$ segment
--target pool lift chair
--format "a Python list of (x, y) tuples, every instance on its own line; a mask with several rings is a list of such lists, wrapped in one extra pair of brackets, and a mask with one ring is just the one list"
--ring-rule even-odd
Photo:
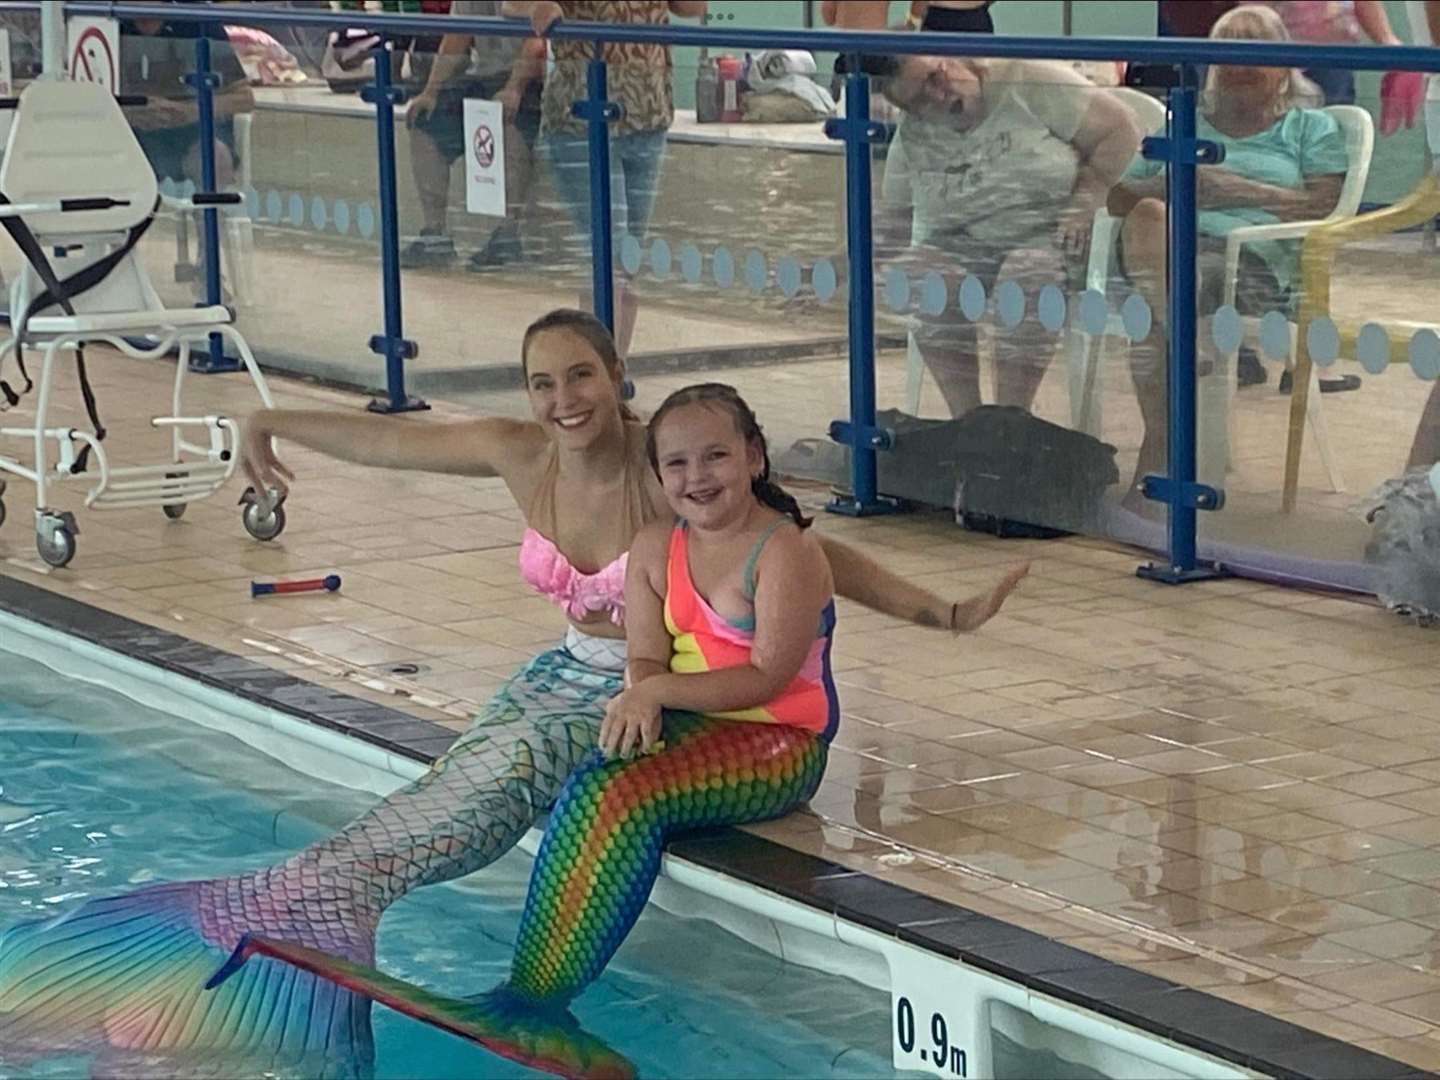
[[(32, 427), (0, 426), (0, 437), (28, 439), (33, 443), (33, 466), (0, 454), (0, 474), (11, 473), (36, 483), (36, 546), (43, 561), (62, 568), (74, 557), (78, 530), (73, 513), (57, 509), (50, 501), (51, 488), (93, 469), (84, 506), (99, 510), (158, 505), (171, 520), (181, 517), (188, 503), (216, 493), (235, 472), (238, 428), (234, 420), (220, 415), (189, 416), (182, 414), (182, 390), (192, 345), (204, 349), (212, 333), (233, 343), (265, 407), (273, 403), (250, 346), (234, 326), (235, 312), (221, 305), (168, 309), (155, 291), (135, 248), (162, 205), (182, 211), (237, 202), (237, 194), (199, 193), (185, 199), (159, 196), (156, 177), (115, 98), (101, 85), (41, 79), (21, 93), (0, 172), (0, 222), (21, 249), (27, 263), (10, 287), (11, 334), (0, 342), (0, 409), (15, 406), (32, 385), (23, 365), (26, 348), (42, 353)], [(171, 432), (170, 459), (155, 464), (112, 466), (101, 443), (104, 434), (86, 372), (83, 344), (98, 340), (136, 358), (159, 358), (175, 348), (177, 355), (170, 413), (150, 422)], [(75, 351), (79, 381), (93, 433), (49, 422), (57, 358), (65, 350)], [(279, 495), (247, 491), (241, 502), (243, 527), (258, 540), (274, 539), (286, 521)], [(24, 383), (18, 392), (7, 380), (17, 374)]]

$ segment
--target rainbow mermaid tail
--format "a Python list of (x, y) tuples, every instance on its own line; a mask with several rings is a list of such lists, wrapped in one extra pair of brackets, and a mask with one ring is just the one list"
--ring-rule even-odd
[(249, 970), (247, 960), (257, 955), (281, 960), (294, 968), (324, 978), (337, 987), (361, 995), (479, 1045), (500, 1056), (555, 1075), (593, 1080), (628, 1080), (636, 1075), (634, 1064), (582, 1029), (567, 1010), (538, 1007), (522, 1000), (504, 987), (472, 999), (452, 999), (363, 965), (313, 949), (247, 934), (221, 969), (206, 984), (207, 990), (227, 985), (231, 978)]
[(339, 955), (351, 963), (373, 964), (375, 930), (387, 906), (413, 888), (466, 875), (506, 853), (550, 804), (573, 769), (592, 749), (606, 700), (619, 690), (624, 644), (576, 635), (562, 648), (538, 656), (502, 688), (475, 723), (425, 776), (391, 796), (340, 832), (275, 867), (233, 877), (148, 887), (123, 896), (93, 898), (57, 919), (14, 926), (0, 933), (0, 1072), (62, 1054), (94, 1054), (108, 1076), (143, 1060), (154, 1075), (195, 1075), (194, 1060), (224, 1060), (226, 1076), (298, 1070), (299, 1075), (368, 1075), (374, 1062), (368, 998), (274, 959), (256, 963), (211, 994), (202, 987), (248, 931)]
[(686, 829), (748, 823), (784, 815), (812, 795), (824, 770), (827, 746), (822, 736), (793, 727), (719, 720), (688, 713), (666, 713), (664, 750), (632, 761), (607, 761), (595, 753), (569, 778), (557, 801), (533, 869), (509, 982), (490, 995), (468, 1000), (449, 999), (340, 958), (251, 936), (210, 983), (219, 986), (255, 953), (286, 961), (520, 1062), (567, 1076), (627, 1075), (601, 1071), (630, 1064), (578, 1028), (565, 1010), (569, 1002), (602, 972), (644, 908), (657, 876), (666, 839)]

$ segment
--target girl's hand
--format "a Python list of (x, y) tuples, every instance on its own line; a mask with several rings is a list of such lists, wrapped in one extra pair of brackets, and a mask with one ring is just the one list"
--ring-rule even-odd
[(952, 632), (957, 633), (973, 631), (982, 626), (998, 613), (1008, 597), (1029, 573), (1032, 564), (1027, 562), (1008, 572), (992, 590), (955, 605), (952, 611), (950, 627)]
[(661, 709), (644, 690), (643, 684), (626, 690), (609, 701), (600, 731), (599, 748), (608, 759), (629, 759), (639, 752), (649, 752), (659, 739), (661, 731)]

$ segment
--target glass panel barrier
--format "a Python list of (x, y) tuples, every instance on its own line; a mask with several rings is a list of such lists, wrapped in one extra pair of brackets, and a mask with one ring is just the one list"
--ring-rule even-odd
[[(1165, 383), (1164, 173), (1149, 204), (1132, 194), (1124, 207), (1146, 216), (1145, 234), (1159, 241), (1160, 265), (1121, 260), (1120, 222), (1107, 212), (1107, 200), (1121, 177), (1137, 180), (1155, 170), (1138, 156), (1140, 137), (1164, 129), (1164, 105), (1137, 91), (1096, 85), (1084, 72), (1057, 62), (949, 59), (919, 56), (898, 58), (876, 86), (877, 112), (895, 121), (876, 205), (877, 378), (883, 425), (896, 430), (897, 447), (880, 458), (881, 492), (955, 510), (962, 524), (1003, 535), (1046, 536), (1059, 531), (1106, 535), (1116, 511), (1143, 501), (1131, 484), (1139, 473), (1164, 473)], [(1114, 82), (1113, 68), (1087, 74)]]
[[(1426, 409), (1440, 368), (1439, 261), (1425, 247), (1422, 229), (1440, 210), (1424, 136), (1423, 109), (1410, 110), (1381, 99), (1382, 72), (1288, 71), (1217, 66), (1210, 68), (1201, 102), (1200, 134), (1226, 145), (1227, 160), (1201, 173), (1202, 288), (1200, 454), (1203, 478), (1226, 487), (1226, 509), (1202, 517), (1202, 552), (1289, 577), (1369, 591), (1376, 584), (1374, 562), (1394, 556), (1396, 543), (1420, 551), (1430, 543), (1417, 528), (1413, 536), (1395, 534), (1397, 505), (1372, 493), (1409, 467), (1428, 469), (1440, 455), (1434, 409)], [(1411, 510), (1435, 499), (1422, 488), (1412, 493)], [(1381, 503), (1388, 507), (1372, 523), (1366, 515)], [(1366, 213), (1364, 205), (1385, 204), (1387, 209)], [(1227, 250), (1237, 270), (1227, 271)]]

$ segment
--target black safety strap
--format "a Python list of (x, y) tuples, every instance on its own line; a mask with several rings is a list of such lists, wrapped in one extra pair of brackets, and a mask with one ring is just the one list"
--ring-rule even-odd
[[(72, 318), (77, 314), (71, 300), (102, 282), (134, 248), (150, 226), (160, 205), (158, 196), (150, 214), (130, 229), (124, 241), (115, 249), (76, 273), (62, 280), (57, 277), (40, 243), (26, 223), (20, 217), (0, 217), (0, 222), (24, 255), (44, 286), (43, 292), (32, 299), (18, 319), (12, 321), (16, 361), (25, 386), (20, 394), (29, 392), (34, 386), (24, 365), (23, 352), (28, 322), (33, 315), (55, 305)], [(83, 346), (77, 344), (75, 351), (78, 378), (87, 414), (97, 441), (105, 439), (106, 431), (99, 417), (95, 397), (88, 378)], [(0, 390), (11, 407), (19, 403), (20, 395), (1, 377)], [(84, 472), (88, 464), (90, 446), (86, 445), (71, 468), (72, 473)], [(0, 191), (0, 205), (8, 205), (12, 202)]]

